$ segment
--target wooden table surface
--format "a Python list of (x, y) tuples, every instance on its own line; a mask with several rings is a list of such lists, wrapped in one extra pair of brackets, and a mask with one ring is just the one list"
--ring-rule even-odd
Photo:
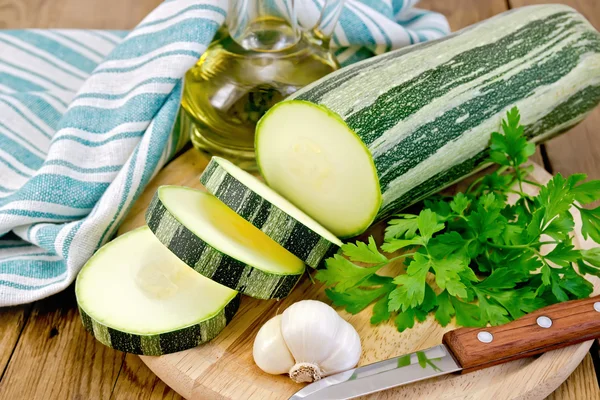
[[(0, 309), (0, 399), (181, 399), (179, 395), (164, 384), (135, 355), (127, 355), (103, 346), (83, 330), (75, 304), (74, 291), (71, 287), (62, 293), (29, 305)], [(0, 0), (0, 29), (41, 28), (74, 28), (131, 29), (161, 0)], [(534, 158), (550, 172), (568, 174), (583, 172), (595, 179), (600, 179), (600, 108), (596, 108), (586, 121), (567, 133), (541, 146)], [(453, 31), (514, 7), (545, 2), (541, 0), (422, 0), (420, 7), (442, 12), (448, 17)], [(592, 359), (589, 354), (567, 381), (551, 395), (551, 399), (585, 400), (600, 399), (600, 391)], [(581, 12), (600, 30), (600, 0), (552, 0), (568, 4)], [(182, 156), (194, 160), (194, 153), (189, 153)]]

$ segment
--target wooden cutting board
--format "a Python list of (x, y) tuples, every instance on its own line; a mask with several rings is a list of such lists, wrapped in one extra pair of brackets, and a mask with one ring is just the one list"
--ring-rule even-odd
[[(280, 301), (265, 301), (244, 297), (238, 312), (227, 328), (213, 342), (185, 351), (158, 357), (142, 356), (142, 361), (167, 384), (187, 399), (285, 399), (304, 386), (293, 383), (287, 376), (275, 376), (264, 373), (253, 363), (252, 346), (257, 332), (264, 323), (293, 303), (303, 299), (314, 299), (329, 302), (320, 284), (314, 284), (304, 277), (289, 297)], [(477, 399), (543, 399), (556, 389), (571, 373), (582, 360), (591, 345), (591, 341), (581, 344), (553, 351), (537, 357), (517, 361), (465, 375), (452, 375), (421, 382), (372, 395), (370, 399)], [(401, 333), (390, 323), (374, 327), (369, 324), (371, 312), (370, 308), (354, 316), (342, 311), (338, 312), (357, 329), (362, 341), (363, 351), (359, 366), (440, 344), (444, 333), (454, 327), (441, 328), (430, 316), (424, 323), (416, 323), (414, 328)], [(123, 233), (144, 224), (144, 213), (158, 185), (170, 184), (201, 188), (198, 178), (208, 162), (208, 158), (191, 149), (161, 171), (131, 209), (119, 232)], [(545, 184), (551, 177), (543, 168), (536, 165), (531, 179)], [(372, 226), (367, 234), (373, 234), (380, 244), (385, 223)], [(573, 243), (580, 248), (588, 248), (593, 245), (577, 235)], [(600, 279), (587, 276), (594, 284), (594, 294), (600, 294)]]

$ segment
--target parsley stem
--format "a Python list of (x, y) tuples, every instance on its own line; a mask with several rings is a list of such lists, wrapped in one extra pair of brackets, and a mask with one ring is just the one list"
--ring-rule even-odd
[(387, 265), (399, 259), (413, 256), (417, 253), (416, 252), (413, 252), (409, 253), (405, 253), (391, 258), (386, 261), (372, 266), (371, 268), (372, 268), (377, 271), (378, 270)]
[(409, 253), (405, 253), (398, 256), (396, 256), (388, 260), (388, 262), (382, 264), (384, 264), (385, 265), (402, 258), (411, 257), (415, 255), (416, 253), (417, 252), (413, 252)]
[(541, 184), (533, 181), (527, 180), (523, 180), (523, 182), (540, 188), (545, 187)]
[(307, 274), (309, 279), (314, 286), (315, 283), (314, 279), (311, 274), (308, 270), (307, 268), (306, 272)]
[(471, 193), (471, 192), (475, 186), (482, 182), (485, 177), (485, 175), (478, 178), (471, 183), (466, 190), (466, 194)]
[[(537, 252), (532, 246), (533, 243), (531, 243), (523, 245), (502, 245), (491, 242), (486, 242), (486, 244), (496, 248), (507, 249), (531, 248), (533, 251)], [(540, 242), (536, 243), (536, 245), (557, 244), (560, 242), (556, 241), (547, 241), (545, 242)]]
[(524, 198), (530, 198), (531, 196), (526, 193), (523, 192), (518, 190), (509, 189), (505, 189), (505, 192), (510, 193), (518, 194), (520, 196)]

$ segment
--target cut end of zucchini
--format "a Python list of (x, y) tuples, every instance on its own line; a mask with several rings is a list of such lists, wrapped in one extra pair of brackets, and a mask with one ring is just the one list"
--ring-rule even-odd
[(268, 185), (338, 237), (345, 238), (359, 234), (366, 230), (375, 219), (381, 204), (381, 194), (375, 166), (368, 150), (362, 141), (345, 123), (339, 116), (323, 107), (304, 101), (292, 100), (277, 104), (258, 122), (256, 134), (256, 144), (257, 160), (260, 170)]
[(237, 311), (239, 300), (237, 292), (219, 284), (193, 271), (161, 244), (146, 226), (123, 235), (104, 246), (86, 263), (77, 278), (76, 287), (77, 300), (85, 327), (101, 342), (115, 349), (136, 354), (159, 355), (188, 349), (212, 339), (222, 330)]
[(147, 211), (146, 220), (149, 227), (162, 244), (197, 272), (221, 284), (256, 298), (267, 299), (285, 297), (293, 288), (304, 271), (305, 265), (301, 260), (286, 250), (211, 194), (199, 190), (176, 186), (160, 186)]
[(342, 243), (337, 237), (276, 192), (255, 177), (225, 159), (218, 157), (213, 157), (200, 179), (208, 191), (233, 210), (240, 216), (258, 228), (277, 243), (312, 267), (317, 267), (323, 259), (336, 253)]

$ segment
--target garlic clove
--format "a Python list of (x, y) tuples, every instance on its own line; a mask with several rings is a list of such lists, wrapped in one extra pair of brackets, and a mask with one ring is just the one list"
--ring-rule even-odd
[(358, 363), (361, 353), (361, 346), (360, 337), (352, 325), (340, 317), (340, 326), (336, 338), (337, 342), (334, 350), (327, 359), (323, 360), (319, 364), (324, 376), (330, 375), (345, 371), (355, 367)]
[(331, 353), (335, 351), (336, 347), (338, 329), (340, 317), (335, 310), (326, 304), (319, 301), (309, 300), (304, 300), (293, 304), (282, 313), (281, 330), (286, 344), (297, 363), (310, 363), (318, 365), (323, 360), (327, 359)]
[(286, 374), (296, 363), (285, 342), (282, 334), (281, 325), (282, 315), (278, 315), (265, 323), (259, 331), (254, 341), (253, 352), (254, 361), (261, 370), (270, 374)]

